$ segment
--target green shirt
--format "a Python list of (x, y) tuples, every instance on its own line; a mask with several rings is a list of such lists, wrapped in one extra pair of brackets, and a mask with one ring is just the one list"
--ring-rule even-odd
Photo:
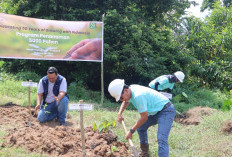
[(128, 101), (131, 102), (133, 104), (140, 114), (147, 111), (149, 115), (153, 115), (157, 113), (159, 111), (161, 111), (165, 104), (169, 103), (169, 99), (164, 96), (155, 90), (154, 90), (150, 88), (138, 85), (131, 85), (130, 87), (132, 96), (130, 100)]
[(149, 83), (149, 87), (153, 88), (154, 90), (155, 88), (155, 83), (158, 82), (159, 82), (158, 89), (159, 90), (164, 90), (170, 88), (168, 89), (173, 89), (175, 83), (170, 83), (168, 78), (164, 75), (161, 76), (155, 79)]

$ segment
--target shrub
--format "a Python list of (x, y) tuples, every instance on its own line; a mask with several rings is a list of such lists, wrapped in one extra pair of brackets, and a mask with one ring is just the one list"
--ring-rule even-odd
[(39, 81), (41, 78), (42, 77), (34, 72), (30, 72), (28, 71), (26, 72), (20, 72), (16, 74), (16, 78), (19, 80), (27, 81), (32, 80), (32, 82), (39, 82)]

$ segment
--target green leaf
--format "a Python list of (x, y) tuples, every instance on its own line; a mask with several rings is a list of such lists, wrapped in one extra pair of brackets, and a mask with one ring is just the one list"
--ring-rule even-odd
[(93, 123), (93, 131), (96, 131), (97, 130), (97, 126), (96, 123)]
[(112, 146), (111, 150), (112, 152), (117, 151), (119, 151), (118, 147), (114, 146)]
[(105, 126), (103, 127), (107, 127), (108, 123), (108, 122), (109, 121), (105, 120), (101, 123)]
[(104, 128), (104, 124), (101, 124), (99, 127), (99, 132), (101, 133), (102, 132)]
[(187, 94), (184, 92), (182, 92), (182, 95), (186, 98), (188, 98)]
[(116, 122), (114, 120), (112, 123), (113, 128), (114, 127), (116, 126)]

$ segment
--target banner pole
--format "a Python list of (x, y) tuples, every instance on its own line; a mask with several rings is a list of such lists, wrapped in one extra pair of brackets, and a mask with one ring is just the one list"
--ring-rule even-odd
[[(101, 101), (100, 105), (102, 106), (103, 105), (104, 97), (104, 73), (103, 69), (104, 71), (103, 66), (103, 61), (102, 59), (101, 66)], [(105, 12), (102, 16), (103, 27), (104, 29), (104, 22)], [(103, 49), (104, 51), (104, 46)], [(104, 40), (103, 41), (104, 43)]]

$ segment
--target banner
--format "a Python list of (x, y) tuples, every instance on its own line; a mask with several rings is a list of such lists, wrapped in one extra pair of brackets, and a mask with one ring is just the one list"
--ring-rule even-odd
[(58, 60), (81, 61), (88, 61), (103, 62), (103, 22), (91, 21), (65, 21), (47, 20), (11, 15), (0, 13), (0, 58), (30, 59), (43, 60)]

